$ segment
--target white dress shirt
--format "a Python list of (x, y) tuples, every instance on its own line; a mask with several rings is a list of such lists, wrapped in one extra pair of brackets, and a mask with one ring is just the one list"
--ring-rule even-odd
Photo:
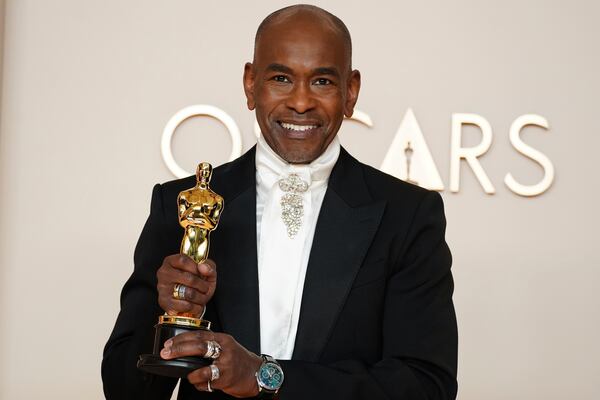
[[(260, 315), (260, 336), (261, 352), (277, 359), (291, 359), (294, 347), (307, 266), (318, 216), (327, 187), (329, 176), (339, 156), (340, 150), (339, 139), (335, 137), (324, 153), (310, 164), (289, 164), (278, 156), (270, 147), (261, 134), (258, 140), (256, 151), (256, 171), (257, 197), (256, 201), (257, 225), (257, 242)], [(281, 216), (282, 207), (280, 201), (285, 192), (281, 190), (278, 183), (280, 179), (285, 178), (291, 173), (295, 173), (310, 186), (308, 190), (302, 194), (303, 212), (300, 229), (294, 236), (290, 237)]]

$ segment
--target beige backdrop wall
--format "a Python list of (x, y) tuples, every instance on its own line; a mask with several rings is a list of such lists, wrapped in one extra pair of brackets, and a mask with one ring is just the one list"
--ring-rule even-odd
[[(342, 0), (318, 2), (346, 21), (354, 37), (354, 63), (363, 73), (363, 87), (358, 106), (374, 120), (373, 129), (347, 122), (340, 137), (344, 145), (364, 162), (379, 166), (408, 107), (414, 110), (446, 188), (443, 192), (449, 224), (447, 238), (454, 253), (455, 296), (460, 332), (460, 400), (524, 399), (599, 399), (600, 320), (598, 230), (599, 223), (597, 163), (600, 145), (598, 122), (600, 8), (597, 1), (401, 1), (375, 2)], [(173, 178), (160, 157), (160, 139), (163, 126), (176, 111), (191, 104), (212, 104), (232, 115), (242, 131), (244, 151), (253, 145), (253, 114), (246, 110), (240, 81), (243, 63), (250, 59), (254, 31), (265, 14), (288, 3), (277, 1), (252, 2), (79, 0), (10, 0), (6, 1), (0, 142), (0, 280), (0, 399), (102, 399), (99, 367), (102, 349), (117, 315), (119, 291), (132, 269), (133, 248), (148, 212), (152, 184)], [(460, 192), (448, 192), (452, 113), (477, 113), (491, 122), (494, 138), (491, 150), (480, 160), (498, 192), (486, 195), (463, 161)], [(507, 171), (528, 185), (541, 179), (543, 169), (511, 148), (507, 132), (514, 118), (527, 113), (537, 113), (547, 118), (551, 129), (527, 128), (522, 138), (549, 157), (557, 171), (553, 186), (541, 196), (526, 199), (513, 194), (502, 182)], [(224, 163), (231, 147), (223, 126), (210, 119), (193, 119), (181, 125), (172, 144), (177, 161), (190, 170), (199, 159)], [(464, 143), (477, 144), (479, 131), (466, 129)]]
[(4, 0), (0, 0), (0, 122), (1, 120), (1, 107), (2, 85), (2, 74), (3, 58), (4, 30), (4, 7), (5, 3)]

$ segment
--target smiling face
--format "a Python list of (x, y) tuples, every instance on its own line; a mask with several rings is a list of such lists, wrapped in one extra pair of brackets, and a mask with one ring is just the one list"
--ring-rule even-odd
[(356, 70), (351, 72), (349, 44), (331, 21), (324, 16), (308, 12), (297, 12), (271, 22), (261, 33), (256, 44), (254, 62), (246, 64), (244, 74), (244, 86), (249, 110), (256, 109), (256, 117), (266, 142), (281, 158), (291, 163), (309, 163), (322, 154), (338, 132), (344, 116), (351, 117), (360, 87), (360, 73)]

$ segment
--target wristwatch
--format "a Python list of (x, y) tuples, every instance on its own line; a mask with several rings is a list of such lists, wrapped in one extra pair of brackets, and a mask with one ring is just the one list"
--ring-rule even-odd
[(271, 399), (275, 397), (283, 382), (284, 378), (284, 374), (278, 362), (273, 357), (266, 355), (261, 355), (263, 362), (255, 374), (258, 386), (259, 392), (258, 398), (263, 399)]

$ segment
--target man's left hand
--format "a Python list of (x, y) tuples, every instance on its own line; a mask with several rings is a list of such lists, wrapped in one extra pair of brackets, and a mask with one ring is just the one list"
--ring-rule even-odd
[(198, 356), (202, 357), (207, 353), (207, 341), (215, 341), (221, 346), (220, 356), (212, 363), (219, 368), (220, 378), (210, 381), (211, 373), (210, 366), (201, 368), (190, 373), (187, 377), (190, 383), (194, 385), (198, 390), (206, 391), (208, 380), (212, 389), (218, 389), (228, 394), (239, 398), (256, 396), (259, 392), (255, 375), (262, 363), (261, 357), (249, 351), (241, 345), (232, 337), (226, 334), (207, 331), (194, 331), (180, 334), (166, 341), (165, 345), (160, 354), (163, 359), (170, 359), (187, 356)]

